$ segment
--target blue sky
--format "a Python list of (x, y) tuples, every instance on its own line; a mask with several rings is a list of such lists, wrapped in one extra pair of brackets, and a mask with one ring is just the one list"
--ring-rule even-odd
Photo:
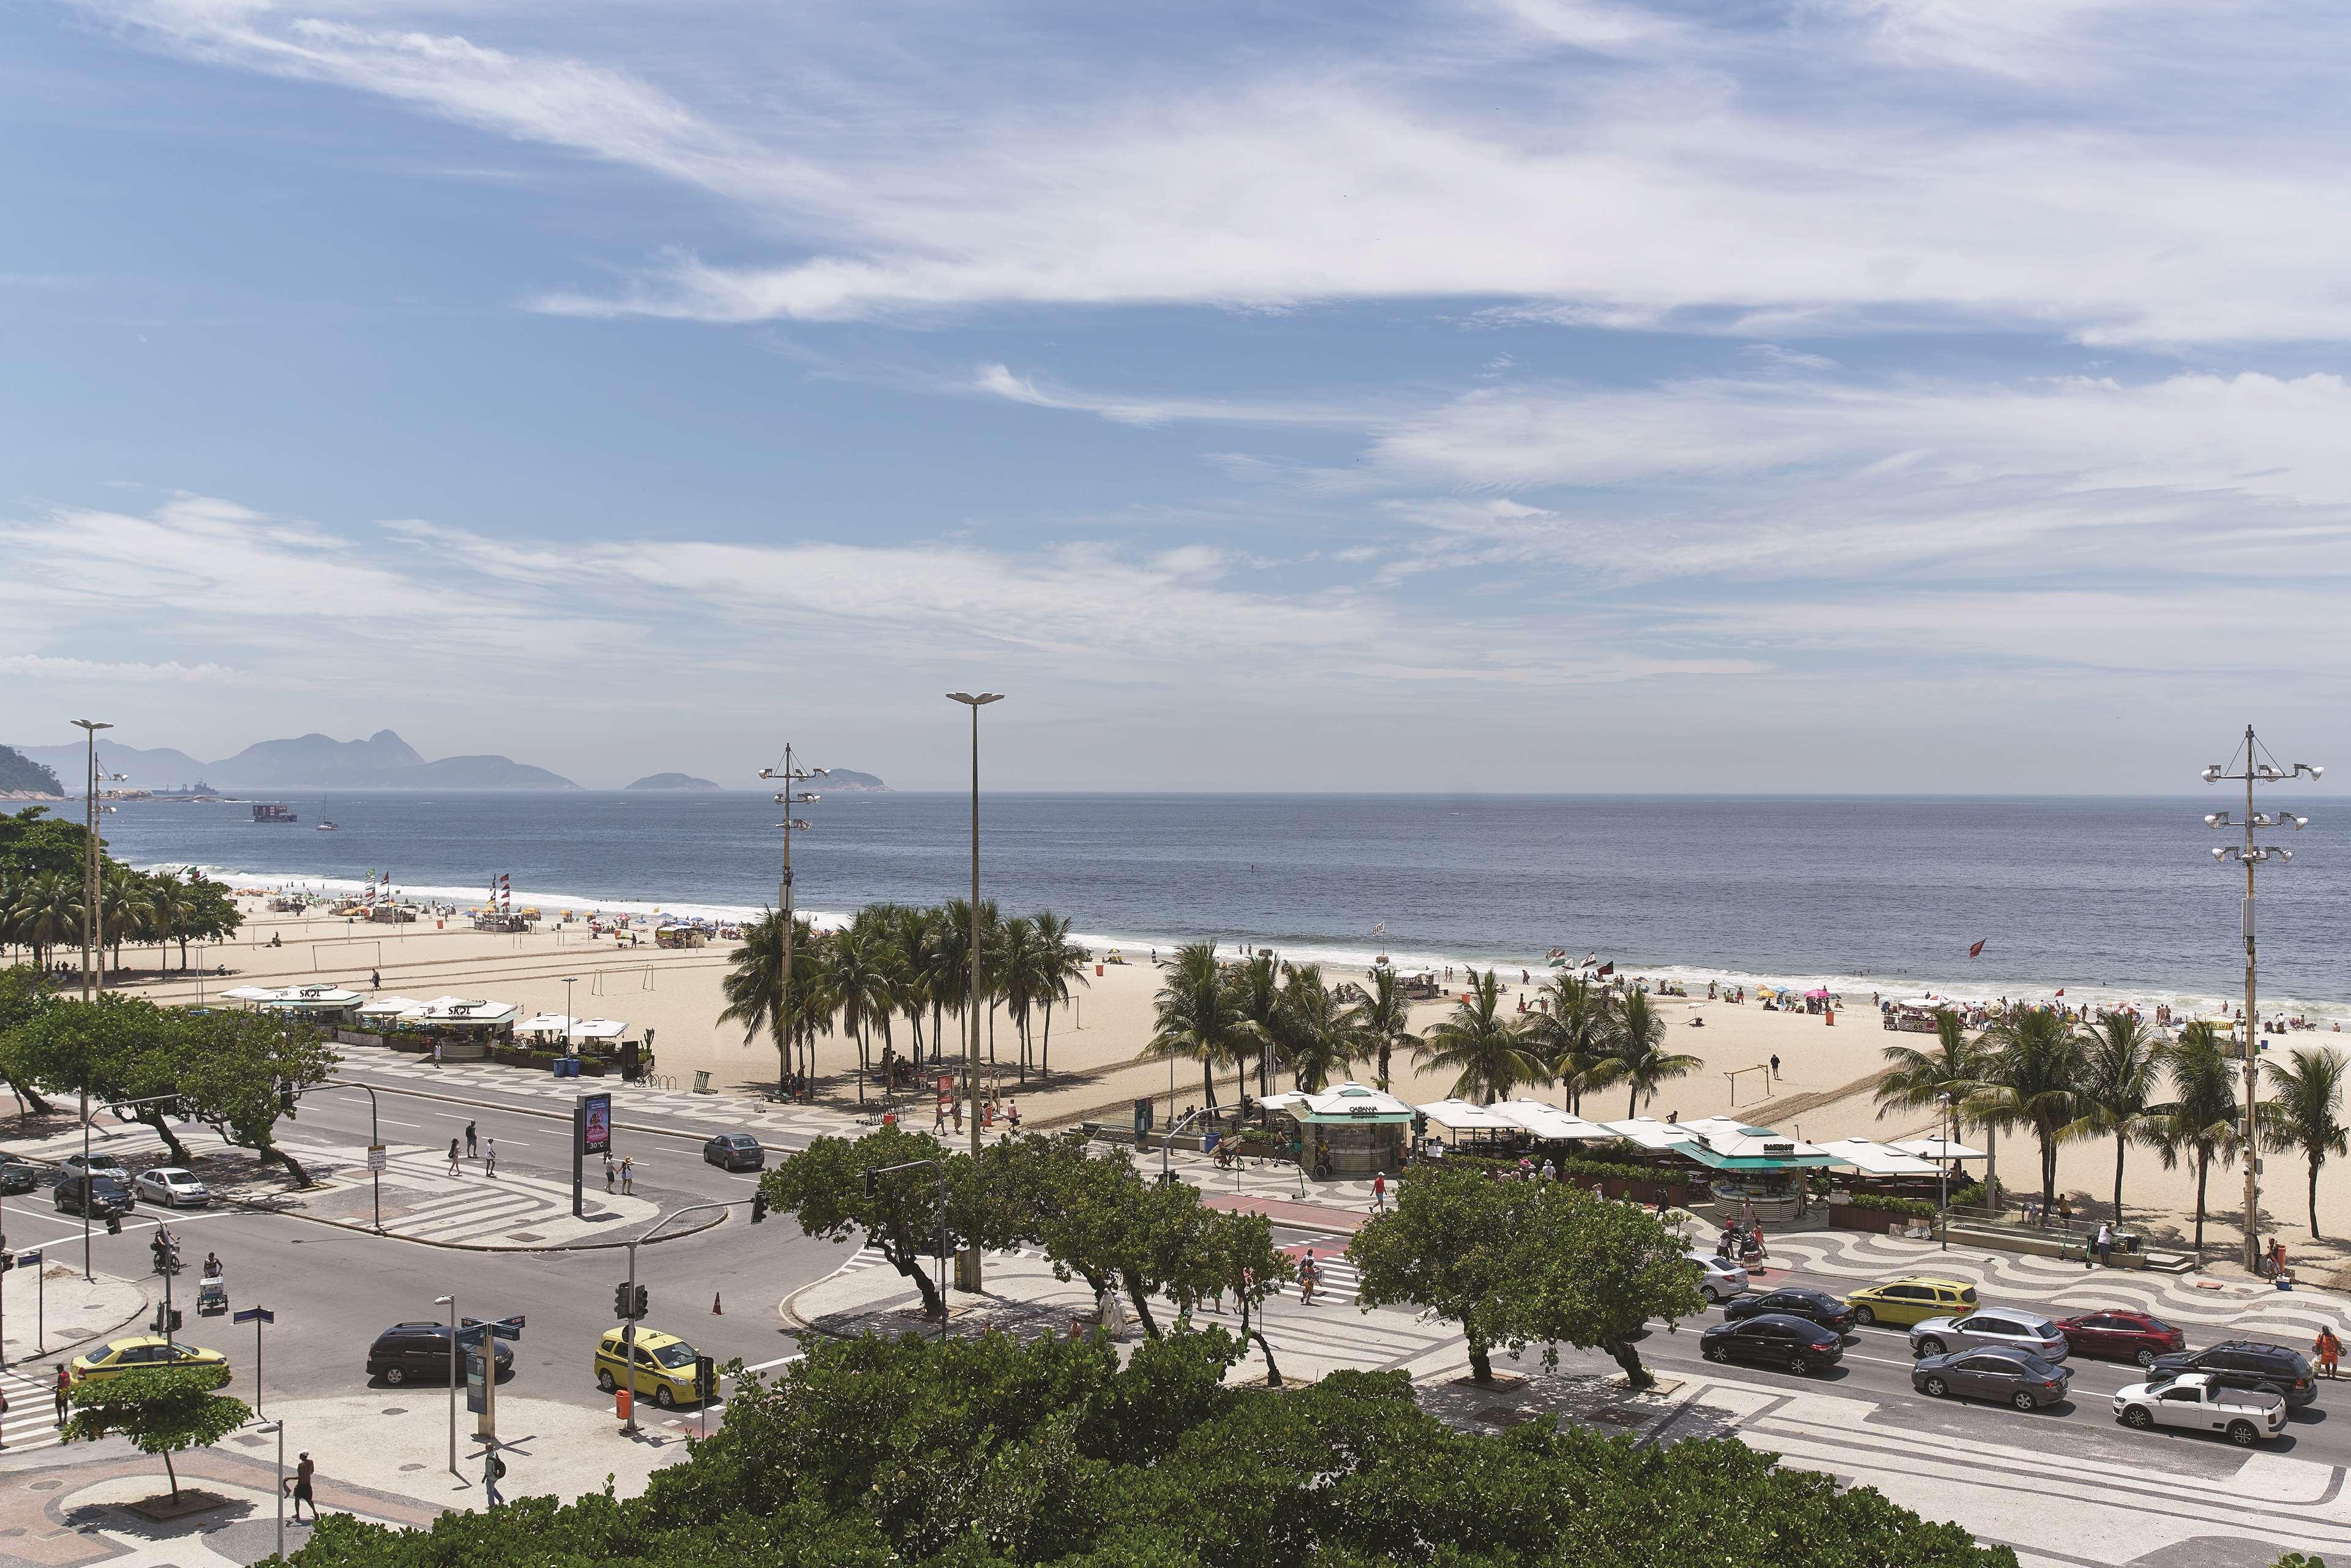
[(674, 767), (741, 783), (782, 741), (916, 788), (956, 781), (964, 734), (941, 691), (994, 687), (991, 779), (1022, 788), (2001, 790), (2180, 789), (2249, 718), (2296, 756), (2345, 753), (2349, 276), (2343, 32), (2326, 18), (2255, 5), (1860, 0), (1650, 7), (1544, 0), (1332, 7), (320, 0), (90, 0), (1, 9), (0, 738), (51, 743), (87, 713), (133, 743), (220, 756), (270, 735), (397, 728), (428, 755), (496, 749), (601, 785)]

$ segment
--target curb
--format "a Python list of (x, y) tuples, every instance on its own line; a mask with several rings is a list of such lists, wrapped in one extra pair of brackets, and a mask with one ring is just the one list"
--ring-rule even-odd
[(160, 1304), (160, 1297), (151, 1295), (142, 1282), (129, 1281), (140, 1293), (142, 1305), (128, 1316), (80, 1338), (38, 1351), (29, 1357), (19, 1357), (12, 1365), (18, 1368), (47, 1359), (62, 1359), (78, 1348), (102, 1341), (129, 1324), (138, 1322), (148, 1311)]
[[(380, 1231), (369, 1225), (288, 1210), (253, 1210), (351, 1231), (366, 1236), (451, 1250), (499, 1254), (544, 1254), (615, 1249), (630, 1245), (625, 1239), (600, 1240), (548, 1246), (489, 1244), (452, 1241), (406, 1236), (391, 1229)], [(689, 1228), (663, 1235), (638, 1244), (655, 1246), (696, 1236), (725, 1223), (727, 1216), (722, 1213)]]

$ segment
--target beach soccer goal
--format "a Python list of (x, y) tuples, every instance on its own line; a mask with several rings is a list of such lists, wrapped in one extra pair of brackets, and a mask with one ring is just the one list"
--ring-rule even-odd
[(313, 970), (317, 972), (328, 968), (346, 968), (363, 963), (372, 969), (381, 969), (381, 939), (344, 939), (317, 942), (312, 945)]
[(1734, 1108), (1740, 1103), (1739, 1098), (1740, 1082), (1744, 1075), (1759, 1075), (1761, 1082), (1760, 1091), (1750, 1093), (1750, 1103), (1771, 1097), (1768, 1065), (1759, 1065), (1725, 1071), (1724, 1075), (1729, 1083), (1730, 1103)]

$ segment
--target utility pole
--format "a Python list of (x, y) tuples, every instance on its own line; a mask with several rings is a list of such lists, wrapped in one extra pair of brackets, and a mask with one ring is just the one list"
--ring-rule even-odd
[[(792, 747), (788, 742), (780, 767), (760, 769), (762, 780), (781, 781), (782, 787), (773, 799), (785, 808), (784, 821), (778, 825), (784, 833), (778, 904), (782, 923), (780, 983), (778, 1008), (786, 1056), (797, 1047), (792, 1019), (792, 975), (795, 938), (794, 888), (790, 854), (792, 831), (809, 830), (812, 825), (791, 815), (797, 805), (816, 802), (821, 797), (799, 789), (801, 783), (828, 775), (829, 768), (802, 768), (797, 764)], [(779, 1059), (779, 1098), (789, 1098), (789, 1085)]]
[[(2206, 767), (2201, 776), (2207, 783), (2241, 780), (2246, 788), (2242, 843), (2213, 846), (2211, 852), (2216, 862), (2240, 861), (2245, 875), (2241, 923), (2244, 958), (2243, 1077), (2244, 1207), (2242, 1220), (2243, 1261), (2249, 1271), (2257, 1268), (2260, 1253), (2259, 1217), (2258, 1093), (2259, 1083), (2255, 866), (2271, 859), (2290, 863), (2293, 852), (2277, 846), (2256, 844), (2256, 830), (2286, 827), (2300, 831), (2309, 819), (2286, 811), (2264, 815), (2254, 810), (2253, 784), (2274, 783), (2306, 778), (2314, 782), (2324, 775), (2324, 767), (2300, 762), (2281, 766), (2262, 748), (2250, 724), (2231, 765), (2241, 768), (2231, 772), (2219, 763)], [(2236, 826), (2227, 810), (2205, 816), (2208, 828)]]
[[(84, 862), (84, 885), (82, 999), (87, 1002), (94, 998), (94, 955), (101, 950), (99, 926), (99, 858), (98, 831), (99, 777), (95, 747), (97, 732), (113, 727), (110, 723), (82, 719), (72, 722), (85, 729), (87, 739), (86, 792), (86, 834)], [(81, 1108), (86, 1121), (88, 1105), (86, 1094)]]
[[(976, 1162), (981, 1154), (980, 1106), (977, 1090), (980, 1032), (981, 977), (981, 929), (979, 887), (979, 821), (978, 714), (981, 707), (1004, 699), (1002, 694), (946, 693), (949, 699), (967, 706), (971, 709), (972, 738), (970, 950), (970, 983), (967, 1011), (969, 1024), (967, 1049), (966, 1096), (968, 1107), (970, 1152)], [(957, 1286), (970, 1292), (982, 1288), (982, 1267), (979, 1250), (975, 1247), (960, 1251), (957, 1261)]]

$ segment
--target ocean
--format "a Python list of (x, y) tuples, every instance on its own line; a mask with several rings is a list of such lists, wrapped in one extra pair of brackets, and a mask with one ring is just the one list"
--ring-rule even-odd
[[(1008, 915), (1051, 907), (1092, 942), (1142, 949), (1209, 937), (1354, 967), (1384, 952), (1405, 966), (1478, 963), (1537, 968), (1551, 947), (1614, 959), (1625, 972), (1689, 980), (1764, 981), (1894, 994), (2125, 999), (2203, 1009), (2241, 995), (2241, 870), (2214, 864), (2200, 815), (2231, 803), (2214, 796), (2137, 799), (1028, 794), (982, 797), (982, 891)], [(521, 901), (545, 907), (747, 915), (776, 898), (780, 810), (766, 793), (713, 795), (307, 793), (286, 797), (298, 824), (256, 825), (246, 805), (126, 801), (106, 830), (116, 856), (142, 866), (192, 864), (239, 883), (306, 883), (340, 891), (383, 869), (407, 896), (475, 903), (502, 872)], [(802, 810), (815, 828), (794, 841), (799, 907), (835, 917), (869, 902), (935, 903), (969, 888), (969, 797), (952, 793), (834, 794)], [(2312, 811), (2293, 864), (2262, 871), (2262, 1009), (2351, 1017), (2351, 977), (2343, 941), (2351, 910), (2351, 813), (2281, 793), (2262, 802)]]

